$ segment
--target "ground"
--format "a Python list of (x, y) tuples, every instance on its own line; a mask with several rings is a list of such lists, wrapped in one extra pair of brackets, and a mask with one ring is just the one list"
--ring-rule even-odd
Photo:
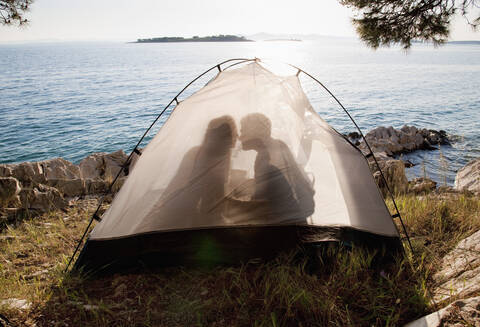
[[(322, 261), (312, 264), (300, 250), (284, 254), (270, 262), (254, 261), (233, 267), (193, 268), (174, 268), (93, 278), (86, 276), (73, 276), (64, 272), (67, 262), (95, 207), (95, 199), (77, 201), (67, 212), (58, 211), (23, 221), (15, 226), (9, 226), (0, 233), (0, 304), (0, 313), (14, 325), (39, 326), (286, 326), (401, 326), (438, 308), (430, 302), (433, 277), (440, 259), (462, 239), (480, 229), (480, 198), (465, 194), (431, 194), (423, 196), (406, 195), (398, 197), (397, 202), (413, 244), (413, 252), (389, 265), (375, 264), (373, 254), (358, 248), (351, 250), (326, 249)], [(11, 299), (24, 300), (15, 308)]]

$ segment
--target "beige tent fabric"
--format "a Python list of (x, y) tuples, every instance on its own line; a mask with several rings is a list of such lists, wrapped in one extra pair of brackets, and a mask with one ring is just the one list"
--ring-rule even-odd
[(302, 89), (297, 76), (276, 76), (255, 61), (240, 68), (225, 70), (199, 91), (177, 105), (169, 119), (144, 150), (124, 185), (89, 237), (93, 240), (109, 239), (150, 232), (240, 226), (293, 225), (349, 227), (386, 236), (399, 236), (364, 158), (360, 152), (335, 131), (314, 111)]

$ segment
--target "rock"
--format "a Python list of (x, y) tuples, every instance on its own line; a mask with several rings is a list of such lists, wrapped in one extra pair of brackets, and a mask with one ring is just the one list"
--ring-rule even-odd
[(6, 207), (7, 207), (9, 203), (15, 200), (20, 191), (21, 190), (19, 181), (15, 178), (11, 177), (0, 177), (0, 204)]
[(80, 177), (80, 171), (78, 167), (72, 163), (62, 158), (57, 158), (38, 162), (27, 162), (16, 164), (0, 165), (0, 176), (8, 177), (11, 176), (19, 180), (22, 184), (39, 183), (45, 184), (49, 179), (72, 179)]
[(29, 280), (33, 279), (37, 277), (40, 277), (44, 275), (48, 274), (49, 270), (47, 269), (39, 271), (38, 271), (34, 273), (27, 275), (23, 277), (25, 280)]
[(480, 296), (471, 298), (459, 300), (436, 312), (430, 314), (407, 324), (403, 327), (433, 327), (476, 326), (480, 326)]
[(12, 170), (11, 165), (7, 164), (1, 164), (0, 167), (0, 177), (11, 177), (13, 175), (13, 171)]
[[(113, 180), (118, 173), (122, 168), (123, 164), (124, 164), (128, 157), (124, 152), (123, 150), (120, 150), (109, 154), (104, 157), (105, 169), (104, 175), (103, 178), (108, 181), (109, 180)], [(123, 171), (120, 176), (120, 177), (123, 176)]]
[(108, 153), (94, 153), (85, 158), (81, 161), (79, 165), (81, 178), (86, 179), (103, 179), (109, 181), (113, 180), (118, 172), (121, 168), (128, 157), (123, 151), (124, 150), (120, 150), (115, 152), (107, 154)]
[[(392, 127), (386, 127), (380, 126), (368, 132), (365, 136), (365, 138), (374, 152), (384, 152), (391, 156), (398, 154), (410, 152), (421, 149), (426, 149), (430, 150), (437, 149), (432, 145), (441, 144), (450, 144), (447, 135), (445, 131), (437, 131), (424, 129), (420, 130), (413, 126), (404, 125), (401, 129), (396, 129)], [(362, 140), (359, 146), (362, 150), (366, 150), (366, 146)]]
[(20, 191), (19, 195), (21, 203), (22, 208), (36, 211), (40, 213), (46, 212), (57, 209), (62, 209), (69, 205), (68, 203), (57, 189), (41, 184), (36, 187), (32, 188), (25, 188)]
[(434, 181), (428, 178), (424, 178), (420, 177), (421, 178), (416, 178), (411, 181), (408, 182), (408, 190), (417, 194), (426, 193), (430, 192), (436, 189), (436, 185), (438, 184)]
[(47, 180), (72, 179), (76, 179), (80, 178), (80, 171), (79, 167), (68, 161), (62, 158), (56, 158), (40, 162), (38, 163), (43, 167), (44, 175)]
[(0, 306), (7, 306), (14, 309), (24, 310), (28, 310), (32, 304), (27, 301), (28, 300), (23, 299), (9, 298), (10, 299), (1, 300), (0, 302)]
[(453, 296), (466, 296), (480, 291), (480, 231), (477, 232), (463, 240), (450, 252), (443, 258), (439, 271), (434, 276), (434, 280), (438, 286), (434, 289), (434, 300), (438, 302), (446, 300)]
[(455, 189), (460, 190), (465, 190), (477, 193), (480, 193), (480, 157), (471, 161), (465, 166), (458, 171), (456, 176), (454, 185)]
[(82, 306), (84, 307), (83, 308), (88, 311), (91, 311), (100, 309), (101, 308), (97, 305), (93, 305), (87, 304)]
[(405, 164), (405, 168), (410, 168), (415, 166), (417, 164), (415, 164), (409, 160), (408, 159), (406, 160), (402, 160), (404, 163)]
[(437, 187), (437, 191), (439, 194), (446, 193), (459, 193), (458, 190), (455, 189), (451, 186), (446, 185), (442, 185)]
[(41, 165), (37, 162), (25, 162), (23, 163), (10, 165), (11, 176), (17, 178), (20, 182), (25, 183), (35, 182), (38, 183), (43, 183), (46, 181), (43, 169)]
[(64, 197), (68, 197), (81, 196), (87, 194), (86, 181), (77, 177), (76, 179), (53, 179), (48, 181), (48, 185), (54, 187), (63, 193)]
[(346, 137), (350, 139), (357, 139), (361, 138), (361, 135), (357, 132), (351, 132), (347, 134)]
[(90, 179), (94, 180), (96, 179), (100, 179), (103, 172), (103, 160), (101, 155), (103, 155), (106, 153), (95, 153), (88, 156), (81, 161), (79, 165), (81, 178), (84, 179)]
[[(405, 193), (408, 189), (408, 181), (405, 174), (405, 167), (403, 161), (399, 160), (379, 160), (377, 157), (377, 160), (386, 180), (391, 191), (395, 193)], [(371, 160), (369, 163), (374, 173), (373, 175), (376, 182), (380, 189), (381, 189), (384, 196), (387, 194), (387, 188), (383, 179), (375, 164)]]
[(107, 192), (109, 185), (109, 183), (103, 180), (99, 179), (87, 179), (83, 182), (85, 182), (86, 194), (103, 194)]

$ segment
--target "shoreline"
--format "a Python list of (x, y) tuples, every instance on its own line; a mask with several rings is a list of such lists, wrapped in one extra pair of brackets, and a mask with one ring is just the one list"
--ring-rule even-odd
[[(111, 153), (100, 152), (89, 155), (76, 164), (62, 158), (56, 158), (35, 162), (24, 162), (16, 164), (0, 164), (0, 199), (3, 208), (2, 213), (3, 220), (9, 221), (27, 213), (37, 214), (67, 207), (70, 199), (101, 194), (114, 194), (120, 189), (140, 155), (134, 153), (126, 165), (128, 157), (122, 149)], [(367, 159), (374, 180), (385, 197), (391, 189), (396, 194), (414, 193), (419, 194), (433, 192), (437, 190), (451, 192), (480, 192), (480, 158), (475, 159), (456, 172), (456, 179), (454, 185), (443, 185), (425, 176), (408, 179), (404, 168), (413, 167), (412, 163), (398, 158), (398, 154), (434, 150), (438, 145), (450, 143), (446, 132), (429, 129), (419, 129), (413, 126), (405, 126), (400, 129), (379, 126), (364, 135), (376, 159), (369, 155), (369, 149), (357, 133), (344, 134), (345, 139), (360, 150)], [(383, 173), (378, 170), (379, 166)]]

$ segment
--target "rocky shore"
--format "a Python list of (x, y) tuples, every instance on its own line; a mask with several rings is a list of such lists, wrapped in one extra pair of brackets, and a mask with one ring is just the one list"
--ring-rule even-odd
[[(37, 162), (26, 162), (18, 164), (0, 164), (0, 224), (8, 223), (20, 217), (36, 215), (55, 209), (63, 209), (69, 205), (70, 200), (80, 197), (101, 195), (105, 193), (113, 179), (122, 168), (123, 163), (127, 160), (127, 155), (121, 150), (111, 153), (94, 153), (86, 157), (77, 165), (62, 158), (58, 158)], [(405, 167), (411, 164), (394, 158), (395, 155), (420, 150), (432, 150), (438, 145), (449, 144), (448, 134), (444, 131), (437, 131), (429, 129), (419, 129), (413, 126), (403, 126), (400, 130), (392, 127), (378, 127), (368, 132), (365, 137), (373, 152), (391, 190), (395, 193), (403, 193), (407, 192), (422, 193), (431, 191), (436, 189), (436, 182), (426, 178), (419, 178), (409, 181), (405, 174)], [(480, 192), (480, 158), (468, 164), (458, 172), (454, 188), (446, 188), (450, 191), (461, 191)], [(358, 133), (351, 133), (345, 136), (360, 149), (367, 156), (374, 178), (382, 191), (386, 196), (387, 187), (367, 146)], [(113, 192), (117, 192), (125, 180), (125, 172), (121, 171), (119, 180), (114, 185)], [(135, 155), (132, 160), (133, 164), (137, 158)]]
[[(437, 189), (437, 183), (431, 179), (425, 178), (416, 178), (410, 181), (407, 178), (405, 174), (405, 168), (411, 167), (413, 163), (395, 158), (399, 155), (420, 150), (437, 150), (439, 145), (450, 145), (450, 140), (446, 132), (442, 130), (438, 131), (430, 129), (419, 129), (414, 126), (408, 126), (406, 125), (399, 129), (381, 126), (374, 129), (365, 134), (365, 138), (379, 164), (382, 171), (389, 186), (394, 193), (398, 193), (413, 192), (417, 194), (431, 191)], [(447, 187), (443, 186), (440, 190), (453, 192), (460, 191), (466, 191), (476, 193), (480, 192), (480, 158), (477, 158), (458, 171), (456, 178), (454, 187)], [(381, 190), (386, 196), (387, 188), (367, 145), (358, 133), (355, 132), (344, 135), (347, 139), (358, 147), (367, 157), (375, 179)]]
[[(0, 212), (1, 216), (0, 225), (25, 216), (32, 216), (56, 209), (62, 210), (67, 207), (72, 199), (87, 196), (98, 196), (106, 193), (111, 183), (127, 159), (127, 154), (120, 150), (112, 153), (94, 153), (86, 157), (77, 165), (62, 158), (58, 158), (37, 162), (26, 162), (18, 164), (0, 164), (0, 199), (1, 207)], [(123, 170), (113, 188), (113, 192), (117, 191), (122, 185), (126, 177)]]
[[(120, 177), (112, 191), (117, 192), (127, 177), (122, 169), (127, 156), (122, 150), (111, 153), (93, 153), (82, 160), (78, 165), (61, 158), (57, 158), (43, 161), (0, 165), (0, 229), (8, 223), (54, 210), (64, 210), (62, 224), (69, 224), (72, 220), (71, 211), (80, 208), (82, 203), (88, 202), (89, 215), (94, 209), (98, 196), (105, 194), (115, 176), (120, 172)], [(431, 150), (438, 146), (449, 142), (448, 135), (442, 131), (419, 129), (412, 126), (405, 126), (400, 129), (378, 127), (365, 135), (368, 142), (391, 190), (396, 193), (422, 194), (418, 199), (437, 198), (442, 202), (446, 199), (452, 203), (466, 202), (463, 192), (477, 194), (474, 199), (480, 195), (480, 158), (475, 159), (458, 171), (454, 187), (437, 187), (435, 182), (426, 178), (416, 178), (409, 181), (405, 174), (405, 168), (409, 163), (395, 158), (399, 154), (420, 150)], [(480, 232), (476, 227), (475, 231), (455, 240), (455, 246), (442, 253), (432, 278), (432, 307), (438, 311), (414, 321), (406, 326), (412, 327), (423, 326), (458, 326), (449, 322), (465, 321), (477, 326), (480, 322), (480, 255)], [(374, 177), (383, 193), (387, 194), (386, 185), (369, 150), (358, 134), (351, 133), (345, 136), (366, 155)], [(25, 300), (12, 297), (0, 302), (0, 306), (14, 308), (20, 312), (28, 311), (31, 304)], [(50, 268), (39, 266), (36, 272), (30, 272), (23, 277), (24, 280), (38, 280), (46, 277)], [(411, 235), (415, 248), (415, 242), (431, 242), (423, 236)], [(72, 227), (65, 230), (72, 233), (71, 240), (75, 240), (79, 231), (71, 230), (76, 226), (72, 221)], [(444, 221), (431, 222), (432, 226), (437, 222), (446, 229), (451, 222), (446, 217)], [(48, 229), (52, 223), (44, 223), (35, 217), (34, 222)], [(435, 215), (423, 214), (422, 218), (429, 221), (435, 219)], [(15, 253), (16, 260), (23, 260), (27, 253)], [(439, 216), (449, 215), (450, 207), (442, 206), (444, 212)], [(15, 236), (5, 235), (3, 241), (15, 240)], [(469, 215), (473, 221), (479, 218), (474, 213)], [(138, 157), (134, 157), (129, 169)], [(431, 192), (431, 197), (422, 195)], [(455, 216), (458, 212), (451, 209)], [(86, 311), (89, 304), (84, 306)], [(429, 226), (428, 233), (432, 232)]]

